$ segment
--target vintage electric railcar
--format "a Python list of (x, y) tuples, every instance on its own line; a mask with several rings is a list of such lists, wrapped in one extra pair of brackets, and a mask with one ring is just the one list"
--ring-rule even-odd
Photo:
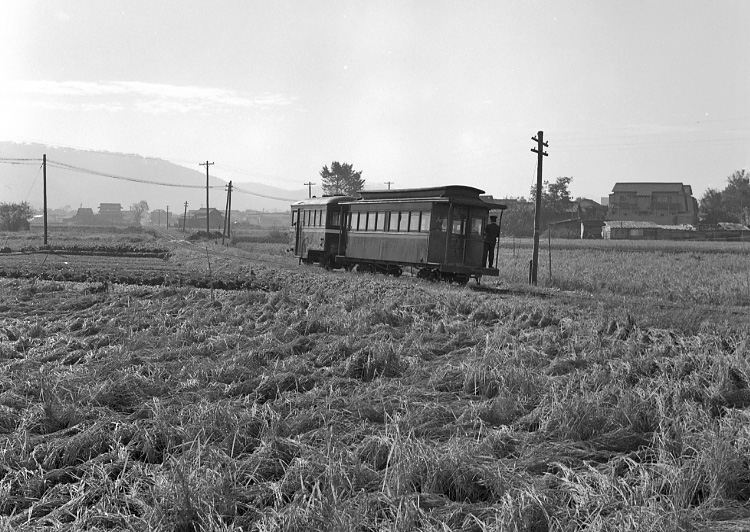
[(429, 188), (370, 191), (361, 191), (361, 198), (334, 196), (303, 200), (292, 205), (292, 227), (294, 235), (294, 254), (304, 263), (318, 262), (329, 268), (356, 268), (400, 275), (405, 267), (413, 267), (420, 277), (465, 283), (471, 278), (479, 279), (483, 276), (498, 276), (498, 269), (482, 267), (483, 230), (488, 221), (489, 211), (506, 209), (504, 205), (484, 202), (480, 196), (484, 191), (468, 186), (453, 185)]

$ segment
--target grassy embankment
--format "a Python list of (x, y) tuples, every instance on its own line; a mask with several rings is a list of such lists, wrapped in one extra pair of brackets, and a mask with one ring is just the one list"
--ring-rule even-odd
[[(584, 305), (553, 290), (497, 295), (403, 279), (286, 266), (279, 246), (248, 246), (245, 250), (176, 248), (169, 264), (199, 272), (211, 262), (213, 275), (254, 274), (259, 289), (238, 291), (38, 281), (31, 279), (0, 280), (0, 526), (12, 531), (55, 525), (58, 529), (267, 530), (740, 530), (750, 522), (750, 474), (747, 457), (750, 452), (748, 336), (735, 328), (705, 326), (689, 333), (652, 327), (649, 314), (616, 309), (624, 284), (601, 287)], [(627, 252), (609, 266), (610, 270), (634, 258)], [(636, 260), (645, 268), (658, 254)], [(525, 291), (504, 277), (502, 286)]]

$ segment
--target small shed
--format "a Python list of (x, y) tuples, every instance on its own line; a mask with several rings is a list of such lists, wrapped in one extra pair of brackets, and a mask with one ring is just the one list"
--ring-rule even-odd
[(659, 226), (653, 222), (641, 221), (606, 221), (602, 232), (603, 238), (607, 240), (621, 240), (625, 239), (634, 240), (653, 240), (657, 239), (657, 231)]
[(582, 219), (581, 222), (581, 239), (603, 239), (603, 228), (605, 224), (604, 220), (598, 219)]

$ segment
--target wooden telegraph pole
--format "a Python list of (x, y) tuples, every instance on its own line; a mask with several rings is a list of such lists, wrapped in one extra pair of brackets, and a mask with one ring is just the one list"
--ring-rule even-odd
[(206, 225), (207, 239), (210, 234), (209, 213), (209, 166), (215, 163), (207, 161), (204, 163), (199, 163), (199, 165), (206, 167)]
[(543, 139), (543, 131), (538, 131), (537, 137), (532, 137), (532, 140), (537, 142), (537, 147), (530, 150), (538, 154), (537, 171), (537, 180), (535, 204), (534, 234), (533, 247), (533, 254), (529, 279), (530, 284), (537, 285), (538, 264), (541, 217), (542, 181), (542, 175), (543, 157), (548, 155), (543, 149), (549, 145)]
[(188, 203), (189, 202), (185, 201), (184, 206), (183, 229), (183, 233), (186, 232), (186, 216)]
[(44, 247), (46, 248), (48, 245), (48, 227), (47, 208), (48, 210), (47, 201), (47, 196), (46, 161), (46, 154), (43, 154), (43, 199), (44, 213), (43, 217), (44, 227)]
[(391, 188), (391, 184), (395, 184), (393, 183), (395, 182), (389, 181), (383, 183), (386, 184), (388, 186), (388, 190), (392, 189)]
[(231, 204), (232, 182), (231, 180), (227, 186), (227, 197), (225, 211), (225, 215), (223, 232), (222, 237), (222, 245), (224, 245), (225, 237), (229, 239), (230, 233)]
[(227, 220), (227, 238), (231, 238), (231, 218), (232, 196), (232, 181), (230, 181), (228, 185), (228, 204), (227, 215), (228, 213)]
[(308, 186), (308, 198), (311, 198), (311, 186), (315, 185), (317, 183), (308, 182), (303, 184), (307, 186)]

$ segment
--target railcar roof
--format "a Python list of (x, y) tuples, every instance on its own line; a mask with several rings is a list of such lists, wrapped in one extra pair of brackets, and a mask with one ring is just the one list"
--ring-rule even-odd
[(404, 189), (400, 189), (360, 191), (362, 198), (345, 203), (352, 205), (361, 204), (370, 204), (386, 202), (391, 203), (402, 203), (418, 201), (437, 203), (447, 203), (453, 201), (466, 205), (482, 206), (491, 209), (505, 210), (506, 206), (495, 202), (486, 202), (479, 196), (485, 192), (473, 187), (462, 185), (447, 185), (449, 186)]
[(377, 190), (366, 190), (360, 191), (363, 200), (414, 198), (416, 199), (440, 197), (450, 198), (453, 197), (469, 197), (479, 199), (480, 194), (484, 194), (484, 191), (473, 187), (462, 185), (449, 185), (445, 186), (420, 188)]
[(349, 196), (337, 195), (335, 196), (330, 196), (314, 197), (296, 202), (292, 204), (292, 207), (309, 206), (316, 206), (332, 204), (336, 204), (341, 202), (345, 202), (354, 201), (356, 198)]

